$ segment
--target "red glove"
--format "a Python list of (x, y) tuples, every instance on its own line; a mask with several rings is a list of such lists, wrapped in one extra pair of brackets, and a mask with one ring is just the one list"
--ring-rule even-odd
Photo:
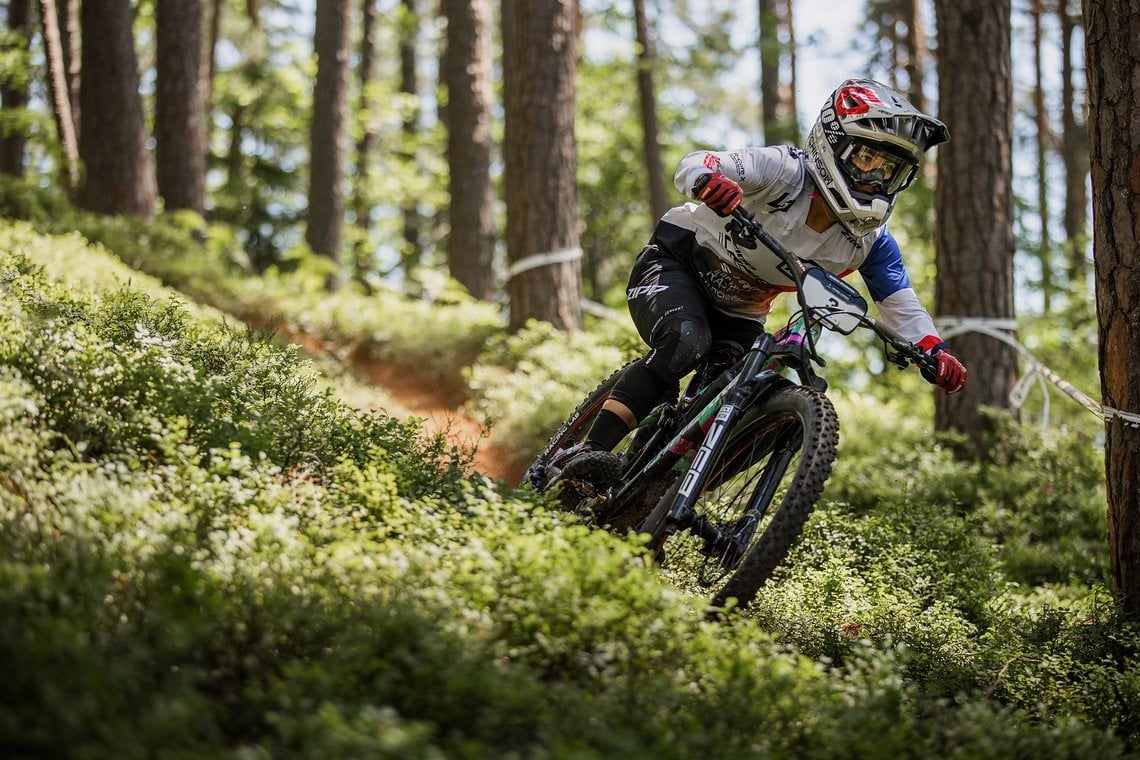
[(919, 347), (937, 359), (937, 371), (921, 368), (921, 374), (927, 381), (940, 387), (948, 394), (955, 394), (964, 387), (968, 373), (960, 360), (951, 353), (947, 344), (935, 335), (929, 335), (915, 343)]
[(721, 216), (728, 216), (740, 203), (743, 197), (743, 190), (737, 182), (720, 173), (708, 173), (700, 176), (694, 184), (694, 197), (702, 202)]

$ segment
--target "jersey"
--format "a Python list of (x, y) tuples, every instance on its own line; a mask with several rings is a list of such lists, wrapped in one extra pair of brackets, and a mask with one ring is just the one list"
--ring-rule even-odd
[[(722, 173), (740, 183), (744, 196), (742, 203), (784, 246), (803, 258), (841, 277), (859, 270), (884, 322), (912, 343), (936, 333), (933, 321), (911, 286), (898, 243), (884, 225), (857, 239), (836, 223), (820, 234), (806, 225), (812, 195), (818, 191), (806, 166), (806, 153), (794, 147), (772, 146), (719, 152), (697, 151), (682, 158), (675, 175), (675, 186), (689, 197), (696, 179), (710, 171)], [(794, 284), (779, 258), (761, 243), (735, 238), (729, 230), (729, 220), (701, 203), (688, 202), (665, 213), (660, 221), (693, 234), (687, 251), (670, 251), (680, 256), (713, 306), (726, 314), (763, 321), (779, 293), (794, 291)]]

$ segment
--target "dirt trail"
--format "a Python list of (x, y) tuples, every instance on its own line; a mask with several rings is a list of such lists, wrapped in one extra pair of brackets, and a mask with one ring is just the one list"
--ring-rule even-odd
[[(486, 428), (463, 411), (459, 402), (444, 388), (427, 386), (412, 370), (387, 364), (370, 355), (367, 351), (352, 351), (347, 359), (358, 378), (382, 389), (395, 400), (397, 406), (384, 410), (396, 418), (416, 417), (424, 420), (424, 430), (430, 434), (441, 433), (462, 452), (471, 453), (471, 466), (473, 470), (513, 486), (521, 480), (524, 467), (513, 465), (507, 452), (493, 443)], [(332, 353), (323, 341), (284, 323), (261, 325), (282, 339), (294, 343), (313, 356), (327, 356)]]
[(389, 414), (399, 417), (414, 416), (425, 420), (424, 427), (428, 433), (443, 433), (450, 442), (464, 452), (473, 452), (472, 469), (496, 480), (502, 480), (513, 486), (521, 480), (523, 468), (511, 465), (511, 460), (506, 451), (494, 444), (487, 430), (477, 421), (470, 418), (456, 403), (449, 399), (446, 390), (426, 386), (412, 373), (395, 368), (373, 359), (366, 358), (355, 363), (358, 372), (372, 384), (387, 391), (404, 409), (388, 409)]

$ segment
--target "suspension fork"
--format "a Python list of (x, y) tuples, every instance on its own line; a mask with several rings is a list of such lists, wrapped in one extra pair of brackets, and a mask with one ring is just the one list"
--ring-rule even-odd
[(730, 432), (749, 401), (756, 386), (756, 378), (776, 345), (773, 337), (763, 332), (753, 344), (740, 375), (741, 381), (730, 388), (723, 405), (718, 412), (692, 463), (686, 472), (675, 501), (667, 517), (667, 522), (676, 526), (685, 524), (692, 512), (698, 495), (706, 485), (711, 474), (711, 464), (722, 454)]

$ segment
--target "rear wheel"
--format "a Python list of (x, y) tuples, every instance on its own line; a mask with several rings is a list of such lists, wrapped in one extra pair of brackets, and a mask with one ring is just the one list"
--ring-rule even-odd
[(593, 423), (620, 377), (631, 364), (627, 364), (612, 374), (588, 395), (560, 427), (541, 452), (528, 468), (524, 476), (523, 485), (529, 484), (539, 490), (544, 490), (552, 477), (546, 465), (558, 454), (584, 441)]
[(651, 536), (649, 545), (665, 572), (676, 585), (698, 594), (711, 594), (714, 605), (722, 606), (731, 598), (746, 606), (789, 553), (829, 477), (838, 441), (838, 420), (831, 402), (822, 393), (806, 387), (789, 385), (778, 390), (756, 407), (747, 411), (737, 423), (720, 457), (710, 464), (710, 476), (695, 505), (695, 522), (681, 529), (667, 520), (683, 480), (678, 480), (662, 498), (641, 528)]

